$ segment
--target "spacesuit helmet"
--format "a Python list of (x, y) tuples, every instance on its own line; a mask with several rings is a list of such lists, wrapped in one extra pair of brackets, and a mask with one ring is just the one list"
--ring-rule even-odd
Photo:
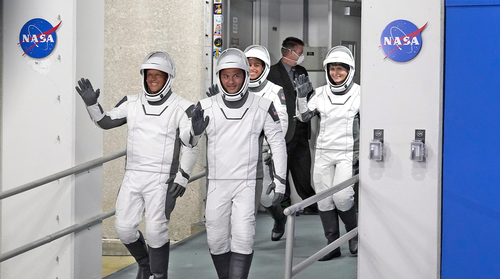
[[(355, 73), (355, 63), (354, 58), (351, 52), (347, 47), (343, 46), (335, 46), (329, 50), (323, 63), (323, 65), (326, 75), (326, 79), (332, 92), (339, 94), (343, 93), (350, 88), (353, 82), (353, 78)], [(347, 65), (351, 69), (348, 69), (348, 74), (344, 81), (340, 84), (335, 84), (332, 79), (329, 73), (329, 67), (328, 69), (330, 63), (339, 63)]]
[(265, 81), (269, 73), (270, 69), (270, 56), (268, 51), (264, 46), (258, 45), (252, 45), (248, 47), (247, 47), (244, 52), (247, 58), (256, 58), (261, 60), (264, 64), (263, 70), (260, 76), (254, 80), (250, 80), (249, 85), (250, 88), (254, 88), (259, 86), (264, 81)]
[[(143, 78), (143, 84), (142, 82), (143, 91), (148, 101), (158, 101), (164, 98), (171, 89), (175, 76), (175, 68), (174, 61), (168, 53), (160, 51), (156, 51), (148, 54), (145, 58), (143, 62), (140, 67), (140, 72)], [(155, 93), (151, 93), (146, 82), (147, 77), (146, 73), (148, 69), (153, 69), (161, 71), (168, 74), (167, 80), (164, 85), (162, 89)]]
[[(216, 83), (223, 94), (223, 97), (228, 101), (237, 101), (243, 98), (247, 94), (250, 77), (249, 72), (249, 66), (247, 58), (244, 53), (240, 50), (235, 48), (229, 48), (223, 51), (222, 51), (217, 62), (215, 70), (216, 72)], [(234, 93), (228, 93), (222, 85), (221, 79), (220, 72), (225, 69), (230, 69), (235, 68), (243, 70), (245, 77), (242, 85), (238, 92)]]

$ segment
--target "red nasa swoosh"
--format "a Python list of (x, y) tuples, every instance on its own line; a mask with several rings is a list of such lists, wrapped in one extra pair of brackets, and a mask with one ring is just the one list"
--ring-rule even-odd
[[(36, 36), (38, 38), (43, 35), (49, 35), (56, 31), (62, 22), (61, 20), (58, 25), (47, 31)], [(23, 53), (23, 56), (27, 54), (26, 53), (42, 41), (39, 41), (36, 43), (28, 49)], [(19, 45), (21, 42), (18, 43), (18, 44)]]
[[(401, 37), (397, 38), (400, 39), (400, 40), (405, 37), (409, 37), (409, 38), (408, 42), (410, 40), (422, 32), (425, 27), (427, 26), (428, 22), (424, 25), (424, 26), (417, 30), (413, 32), (408, 35)], [(398, 45), (397, 47), (385, 56), (384, 59), (385, 59), (397, 49), (400, 47)], [(397, 39), (395, 39), (391, 41), (391, 43), (395, 41)], [(380, 47), (383, 45), (379, 46)]]

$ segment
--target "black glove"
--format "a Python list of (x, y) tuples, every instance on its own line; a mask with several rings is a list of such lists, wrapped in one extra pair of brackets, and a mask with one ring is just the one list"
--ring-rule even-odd
[[(275, 192), (274, 195), (272, 202), (272, 205), (275, 206), (279, 205), (283, 199), (284, 197), (284, 193)], [(268, 187), (266, 194), (268, 195), (273, 191), (275, 190), (276, 185), (273, 181)]]
[(100, 94), (100, 88), (95, 91), (93, 89), (91, 82), (87, 79), (82, 78), (82, 79), (78, 81), (79, 88), (77, 85), (75, 88), (79, 94), (82, 98), (86, 105), (87, 106), (91, 106), (97, 103), (98, 98)]
[(169, 186), (169, 193), (174, 199), (180, 197), (182, 197), (186, 189), (187, 188), (179, 184), (174, 182), (173, 184)]
[(264, 152), (263, 159), (265, 164), (269, 166), (269, 163), (270, 165), (272, 161), (272, 157), (273, 157), (271, 152), (269, 151), (265, 153)]
[(297, 97), (299, 98), (303, 98), (307, 97), (308, 93), (312, 91), (313, 90), (312, 85), (309, 80), (308, 76), (304, 75), (306, 74), (302, 74), (297, 77), (299, 78), (295, 78), (294, 83), (295, 90), (297, 93)]
[(217, 84), (212, 84), (211, 87), (208, 88), (208, 92), (206, 92), (206, 94), (209, 98), (210, 97), (217, 95), (220, 92)]
[(201, 109), (201, 106), (197, 105), (193, 111), (191, 120), (192, 124), (192, 128), (195, 136), (197, 136), (201, 135), (208, 125), (209, 123), (209, 118), (207, 115), (204, 120), (203, 118), (204, 114), (204, 110)]

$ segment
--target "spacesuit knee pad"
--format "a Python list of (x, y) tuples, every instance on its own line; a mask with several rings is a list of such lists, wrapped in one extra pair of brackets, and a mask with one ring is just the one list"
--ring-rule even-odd
[(115, 222), (115, 230), (120, 241), (125, 244), (129, 244), (134, 242), (138, 239), (140, 235), (139, 235), (137, 227), (131, 226), (122, 225)]
[(207, 233), (207, 242), (211, 253), (215, 255), (223, 254), (229, 252), (231, 249), (231, 244), (229, 238), (223, 239), (225, 238), (219, 238), (212, 236)]
[(249, 224), (239, 224), (232, 227), (231, 251), (243, 254), (248, 254), (252, 253), (253, 249), (255, 230), (255, 225)]
[(335, 207), (335, 206), (331, 197), (328, 197), (322, 200), (317, 202), (318, 208), (318, 210), (323, 211), (329, 211), (334, 209)]
[(150, 223), (146, 222), (146, 238), (148, 242), (148, 245), (153, 248), (159, 248), (169, 241), (169, 233), (168, 228), (166, 223)]
[(350, 209), (353, 205), (354, 203), (354, 191), (352, 187), (349, 187), (345, 189), (335, 194), (334, 193), (333, 200), (334, 201), (336, 208), (337, 208), (342, 211), (346, 211)]

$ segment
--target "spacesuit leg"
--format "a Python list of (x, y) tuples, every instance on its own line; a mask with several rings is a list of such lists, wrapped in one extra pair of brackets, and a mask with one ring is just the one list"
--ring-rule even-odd
[[(338, 239), (340, 235), (339, 229), (339, 225), (337, 212), (334, 208), (333, 210), (323, 211), (319, 210), (319, 214), (323, 227), (325, 236), (327, 239), (327, 245)], [(327, 261), (337, 257), (341, 256), (340, 248), (333, 249), (334, 250), (318, 260), (319, 261)]]
[[(321, 149), (317, 149), (315, 157), (313, 177), (315, 190), (318, 193), (330, 188), (332, 186), (333, 178), (335, 167), (333, 163), (333, 158), (331, 158), (331, 151)], [(322, 200), (318, 201), (318, 207), (320, 211), (326, 211), (333, 210), (335, 207), (331, 195)]]
[[(316, 152), (314, 167), (314, 173), (313, 173), (315, 189), (318, 193), (327, 189), (333, 186), (333, 178), (335, 167), (332, 156), (332, 151), (319, 149)], [(332, 195), (318, 202), (318, 211), (322, 224), (324, 230), (324, 234), (327, 240), (327, 245), (338, 239), (340, 234), (339, 229), (338, 216), (333, 202)], [(318, 261), (327, 261), (337, 257), (341, 256), (340, 248), (336, 248), (331, 252), (324, 256)]]
[(247, 279), (248, 277), (251, 264), (253, 256), (253, 252), (250, 254), (243, 254), (232, 252), (229, 269), (229, 278), (234, 279)]
[(125, 244), (126, 247), (137, 262), (139, 266), (138, 272), (135, 279), (148, 279), (152, 275), (150, 269), (149, 254), (148, 256), (147, 246), (143, 236), (139, 231), (140, 236), (138, 240), (134, 242), (129, 244)]
[(120, 188), (116, 202), (115, 227), (116, 232), (120, 240), (125, 244), (129, 244), (138, 240), (140, 236), (138, 232), (138, 226), (142, 219), (142, 215), (144, 211), (144, 200), (140, 189), (142, 186), (142, 181), (143, 177), (141, 172), (131, 171), (127, 170), (124, 179)]
[(224, 180), (208, 180), (208, 185), (205, 217), (206, 215), (206, 224), (207, 240), (211, 254), (216, 255), (220, 255), (229, 252), (231, 248), (230, 237), (230, 232), (231, 226), (230, 221), (232, 198), (232, 192), (231, 185), (226, 183)]
[[(357, 224), (356, 207), (352, 205), (351, 209), (350, 209), (346, 211), (342, 211), (337, 209), (338, 213), (339, 216), (344, 223), (345, 225), (346, 231), (348, 232), (357, 227)], [(351, 253), (352, 254), (357, 254), (358, 246), (358, 236), (356, 235), (355, 237), (349, 240), (349, 249)]]
[(144, 210), (144, 201), (140, 190), (142, 179), (141, 173), (127, 170), (124, 177), (116, 202), (115, 229), (118, 236), (130, 253), (135, 259), (139, 265), (139, 270), (136, 278), (149, 278), (150, 273), (149, 264), (149, 258), (146, 244), (142, 234), (138, 230), (137, 228), (142, 218), (142, 214)]
[(211, 254), (212, 259), (219, 279), (229, 279), (229, 273), (230, 263), (232, 252), (228, 252), (223, 254), (217, 255)]
[[(352, 162), (342, 155), (340, 156), (336, 156), (335, 165), (335, 169), (332, 186), (342, 182), (352, 177)], [(346, 211), (350, 209), (354, 204), (354, 192), (353, 185), (352, 185), (336, 193), (332, 196), (336, 208), (342, 211)]]
[(155, 279), (166, 279), (168, 275), (169, 257), (169, 247), (170, 247), (168, 227), (170, 211), (172, 210), (168, 203), (173, 202), (167, 196), (168, 185), (164, 182), (168, 181), (169, 175), (165, 174), (157, 174), (152, 173), (148, 174), (152, 177), (151, 181), (142, 190), (145, 201), (146, 209), (145, 217), (146, 229), (146, 239), (148, 240), (150, 264), (151, 271)]
[(251, 254), (253, 251), (253, 247), (255, 231), (255, 224), (256, 224), (254, 212), (254, 200), (255, 194), (254, 190), (255, 186), (255, 180), (232, 180), (233, 188), (233, 194), (231, 212), (232, 210), (231, 219), (231, 251), (242, 254)]
[(260, 198), (260, 202), (271, 216), (273, 218), (274, 222), (273, 228), (271, 234), (271, 241), (277, 241), (282, 238), (284, 234), (286, 221), (286, 215), (283, 214), (283, 209), (281, 205), (273, 206), (272, 204), (272, 200), (274, 196), (274, 191), (269, 194), (266, 194), (268, 188), (272, 181), (271, 180), (269, 171), (269, 167), (263, 161), (264, 170), (263, 189)]
[(167, 241), (162, 247), (156, 248), (149, 247), (150, 264), (150, 268), (151, 272), (155, 279), (167, 279), (168, 277), (169, 255), (170, 241)]
[[(340, 217), (345, 225), (346, 231), (348, 232), (357, 227), (356, 207), (354, 205), (354, 193), (353, 185), (352, 185), (333, 195), (333, 199), (337, 209), (339, 217)], [(334, 184), (337, 184), (348, 179), (352, 177), (353, 173), (352, 164), (352, 160), (349, 158), (352, 158), (352, 152), (348, 152), (344, 154), (338, 154), (340, 159), (337, 163), (336, 167), (334, 180)], [(349, 240), (349, 249), (352, 254), (357, 254), (358, 235)]]

